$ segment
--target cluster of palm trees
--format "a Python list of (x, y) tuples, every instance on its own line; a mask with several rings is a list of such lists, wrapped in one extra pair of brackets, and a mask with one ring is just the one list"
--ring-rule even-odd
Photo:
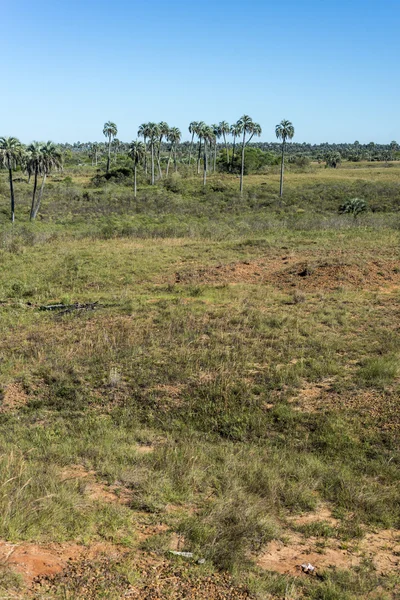
[[(54, 169), (62, 169), (62, 155), (56, 145), (50, 141), (46, 143), (42, 142), (33, 142), (26, 148), (16, 137), (2, 137), (0, 140), (0, 163), (8, 170), (11, 202), (11, 221), (15, 222), (15, 198), (12, 174), (13, 169), (19, 166), (29, 175), (29, 181), (33, 175), (34, 181), (30, 215), (30, 220), (34, 220), (39, 212), (45, 183), (47, 175)], [(42, 178), (41, 184), (38, 196), (37, 197), (38, 177)]]
[(177, 167), (176, 160), (176, 149), (181, 140), (181, 133), (178, 127), (171, 127), (165, 122), (156, 123), (154, 122), (142, 123), (138, 130), (138, 136), (143, 138), (144, 142), (132, 142), (129, 152), (133, 152), (132, 147), (136, 148), (140, 153), (144, 163), (143, 165), (146, 175), (148, 171), (147, 152), (148, 145), (150, 150), (151, 168), (151, 184), (154, 185), (155, 181), (155, 164), (157, 161), (158, 177), (163, 178), (160, 159), (161, 150), (161, 146), (164, 139), (170, 143), (170, 148), (166, 171), (166, 175), (168, 175), (171, 161), (173, 156), (175, 171)]
[[(198, 142), (197, 172), (199, 173), (202, 141), (204, 142), (204, 185), (206, 180), (207, 164), (207, 154), (206, 149), (207, 143), (214, 145), (214, 172), (216, 168), (216, 156), (217, 142), (222, 136), (226, 153), (226, 163), (229, 167), (231, 171), (235, 160), (236, 140), (241, 137), (241, 157), (240, 180), (240, 192), (243, 193), (243, 180), (245, 161), (245, 149), (254, 136), (260, 136), (262, 132), (261, 126), (257, 123), (253, 121), (251, 117), (247, 115), (243, 115), (237, 122), (231, 125), (225, 121), (209, 126), (202, 122), (192, 121), (189, 126), (189, 132), (192, 135), (190, 144), (189, 157), (189, 166), (191, 162), (194, 137), (197, 136)], [(275, 128), (276, 137), (281, 140), (282, 144), (281, 176), (280, 179), (280, 196), (283, 196), (283, 182), (285, 149), (287, 140), (291, 140), (294, 136), (294, 128), (292, 123), (287, 120), (282, 120)], [(229, 134), (233, 136), (232, 154), (230, 159), (226, 136)]]

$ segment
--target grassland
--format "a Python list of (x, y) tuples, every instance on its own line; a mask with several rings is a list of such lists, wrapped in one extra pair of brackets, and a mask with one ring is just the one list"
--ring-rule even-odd
[[(0, 598), (230, 598), (343, 600), (399, 598), (399, 444), (400, 336), (399, 166), (377, 168), (365, 165), (328, 171), (315, 166), (307, 173), (287, 172), (284, 203), (276, 195), (278, 173), (247, 177), (244, 197), (237, 196), (237, 180), (221, 175), (211, 177), (205, 192), (197, 179), (174, 176), (155, 190), (142, 184), (135, 203), (129, 180), (93, 186), (94, 169), (76, 167), (50, 178), (40, 222), (30, 224), (27, 219), (30, 189), (23, 175), (17, 183), (17, 224), (9, 226), (6, 179), (0, 184), (0, 312), (1, 316), (0, 379), (2, 403), (0, 417), (0, 557)], [(357, 218), (337, 215), (337, 206), (350, 194), (365, 196), (374, 211)], [(41, 309), (56, 302), (81, 306), (65, 314)], [(317, 566), (317, 575), (305, 575), (299, 567), (305, 561)], [(193, 552), (193, 559), (171, 555), (170, 550)], [(85, 304), (96, 302), (94, 310), (85, 310)]]

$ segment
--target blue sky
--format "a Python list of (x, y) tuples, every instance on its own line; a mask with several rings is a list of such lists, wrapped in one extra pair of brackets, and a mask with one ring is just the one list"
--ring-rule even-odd
[(394, 139), (400, 142), (400, 81), (398, 75), (400, 51), (400, 0), (304, 0), (190, 1), (87, 0), (35, 1), (21, 0), (17, 3), (2, 1), (3, 87), (0, 95), (1, 135), (14, 135), (26, 143), (34, 139), (49, 139), (59, 142), (103, 140), (102, 127), (106, 120), (117, 122), (119, 140), (135, 140), (138, 126), (142, 122), (163, 120), (181, 129), (184, 139), (190, 138), (186, 128), (191, 120), (202, 120), (210, 124), (224, 120), (233, 123), (243, 114), (248, 114), (263, 127), (262, 141), (274, 140), (274, 125), (284, 118), (290, 119), (296, 128), (294, 141), (311, 143), (351, 141), (387, 143)]

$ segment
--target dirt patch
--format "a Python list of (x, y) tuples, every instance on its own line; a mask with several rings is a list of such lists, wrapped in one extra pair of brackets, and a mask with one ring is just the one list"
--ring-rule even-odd
[(333, 290), (343, 287), (351, 289), (380, 289), (387, 286), (400, 285), (400, 274), (398, 270), (399, 263), (395, 261), (371, 261), (366, 263), (354, 264), (327, 262), (298, 262), (284, 269), (271, 274), (271, 282), (281, 287), (296, 287), (306, 290)]
[(28, 401), (28, 396), (21, 383), (12, 383), (7, 386), (2, 394), (0, 394), (0, 412), (7, 412), (19, 409), (21, 407), (26, 405)]
[[(117, 484), (111, 485), (106, 485), (100, 482), (96, 481), (96, 471), (87, 470), (81, 465), (71, 465), (62, 470), (61, 476), (61, 480), (65, 481), (73, 479), (81, 479), (84, 483), (84, 494), (90, 499), (96, 501), (101, 501), (109, 503), (129, 504), (131, 497), (131, 492), (126, 488)], [(145, 446), (141, 446), (138, 448), (149, 448)]]
[(279, 259), (256, 261), (245, 261), (181, 271), (176, 273), (174, 283), (181, 284), (220, 284), (261, 283), (274, 285), (283, 289), (297, 287), (304, 290), (333, 290), (343, 287), (351, 289), (385, 289), (387, 285), (394, 292), (400, 285), (399, 261), (370, 261), (358, 264), (347, 264), (342, 261), (338, 262), (334, 259), (324, 262), (311, 259), (307, 262), (297, 260), (291, 256), (284, 256)]
[[(301, 565), (310, 563), (315, 567), (316, 573), (330, 568), (349, 569), (358, 565), (365, 559), (370, 560), (380, 574), (391, 574), (400, 568), (400, 532), (396, 530), (382, 530), (367, 533), (361, 540), (357, 539), (344, 543), (340, 539), (334, 538), (309, 537), (297, 532), (290, 532), (285, 541), (277, 540), (271, 541), (264, 553), (258, 558), (257, 563), (261, 568), (283, 574), (296, 575), (302, 574)], [(339, 521), (332, 517), (329, 507), (323, 505), (317, 511), (294, 517), (289, 520), (292, 525), (301, 526), (321, 522), (327, 523), (334, 528), (339, 525)]]
[(333, 387), (333, 380), (329, 379), (316, 384), (306, 383), (289, 400), (295, 410), (310, 413), (326, 410), (345, 410), (364, 415), (372, 419), (379, 429), (396, 433), (400, 427), (400, 398), (395, 388), (382, 391), (376, 390), (351, 390), (340, 392), (335, 391)]
[(81, 545), (72, 543), (54, 544), (56, 543), (46, 544), (24, 543), (14, 544), (0, 540), (0, 561), (7, 565), (13, 570), (21, 575), (26, 585), (30, 585), (36, 578), (46, 576), (51, 576), (61, 572), (66, 568), (70, 561), (75, 561), (84, 557), (92, 560), (97, 556), (104, 553), (115, 554), (118, 550), (110, 544), (100, 543), (95, 543), (88, 547)]

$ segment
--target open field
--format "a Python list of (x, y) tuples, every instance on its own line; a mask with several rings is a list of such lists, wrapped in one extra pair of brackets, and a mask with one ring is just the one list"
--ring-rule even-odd
[[(238, 196), (236, 177), (212, 175), (204, 193), (199, 179), (172, 177), (154, 190), (142, 183), (134, 203), (130, 181), (93, 185), (94, 168), (74, 168), (49, 178), (39, 222), (28, 223), (31, 187), (23, 174), (16, 183), (17, 223), (9, 225), (6, 177), (0, 182), (0, 397), (0, 558), (0, 598), (75, 599), (161, 598), (291, 600), (395, 599), (400, 597), (400, 490), (399, 486), (400, 298), (400, 163), (388, 167), (363, 164), (354, 168), (324, 169), (314, 164), (307, 173), (287, 172), (284, 203), (277, 196), (279, 172), (246, 177), (244, 198)], [(353, 192), (367, 198), (374, 211), (357, 218), (337, 214), (338, 205)], [(68, 311), (42, 309), (56, 303), (72, 306)], [(315, 574), (302, 573), (301, 564), (311, 562)], [(171, 554), (171, 550), (194, 553), (189, 559)]]

